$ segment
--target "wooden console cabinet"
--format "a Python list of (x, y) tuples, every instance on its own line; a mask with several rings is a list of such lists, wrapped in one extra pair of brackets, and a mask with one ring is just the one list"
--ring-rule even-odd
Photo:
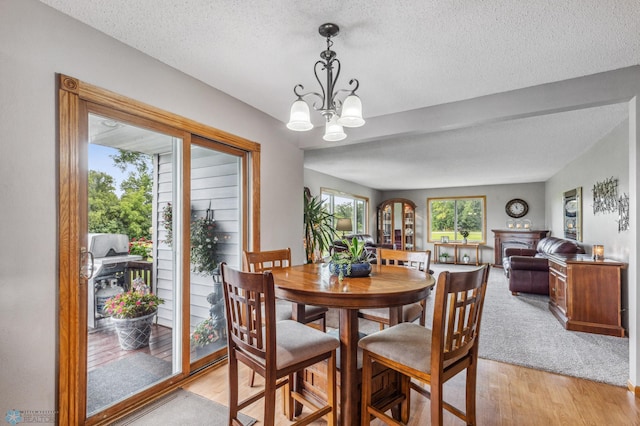
[(608, 260), (594, 262), (589, 255), (558, 256), (554, 255), (548, 255), (549, 265), (549, 278), (550, 294), (549, 309), (567, 330), (579, 331), (623, 337), (625, 333), (621, 323), (621, 272), (627, 264)]
[(503, 264), (502, 260), (504, 251), (507, 247), (525, 248), (535, 249), (539, 241), (543, 238), (547, 237), (549, 232), (548, 230), (531, 230), (527, 231), (507, 230), (495, 230), (491, 230), (494, 234), (494, 262), (493, 266), (502, 268)]

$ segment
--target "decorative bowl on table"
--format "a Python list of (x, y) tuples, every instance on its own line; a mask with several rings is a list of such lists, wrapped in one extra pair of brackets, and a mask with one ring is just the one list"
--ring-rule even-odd
[(367, 262), (362, 263), (342, 264), (336, 264), (330, 261), (329, 268), (331, 273), (336, 275), (340, 275), (344, 277), (363, 277), (368, 276), (371, 272), (371, 263)]

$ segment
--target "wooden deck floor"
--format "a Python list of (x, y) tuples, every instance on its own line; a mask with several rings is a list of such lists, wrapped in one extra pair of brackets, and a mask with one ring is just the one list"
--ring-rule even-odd
[(91, 371), (102, 366), (114, 361), (125, 358), (136, 353), (144, 353), (171, 362), (172, 360), (172, 329), (155, 324), (153, 324), (149, 347), (133, 350), (124, 350), (120, 348), (117, 335), (113, 326), (108, 325), (89, 332), (87, 344), (87, 371)]

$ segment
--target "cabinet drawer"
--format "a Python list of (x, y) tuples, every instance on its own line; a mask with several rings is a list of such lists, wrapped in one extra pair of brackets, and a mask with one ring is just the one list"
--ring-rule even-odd
[(566, 277), (567, 271), (567, 270), (566, 266), (557, 263), (552, 261), (549, 261), (549, 265), (550, 269), (551, 269), (557, 273)]

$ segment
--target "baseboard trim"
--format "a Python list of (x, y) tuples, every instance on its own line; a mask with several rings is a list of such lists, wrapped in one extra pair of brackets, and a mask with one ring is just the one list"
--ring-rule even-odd
[(633, 393), (636, 398), (640, 398), (640, 387), (636, 386), (629, 380), (627, 383), (628, 390), (632, 393)]

